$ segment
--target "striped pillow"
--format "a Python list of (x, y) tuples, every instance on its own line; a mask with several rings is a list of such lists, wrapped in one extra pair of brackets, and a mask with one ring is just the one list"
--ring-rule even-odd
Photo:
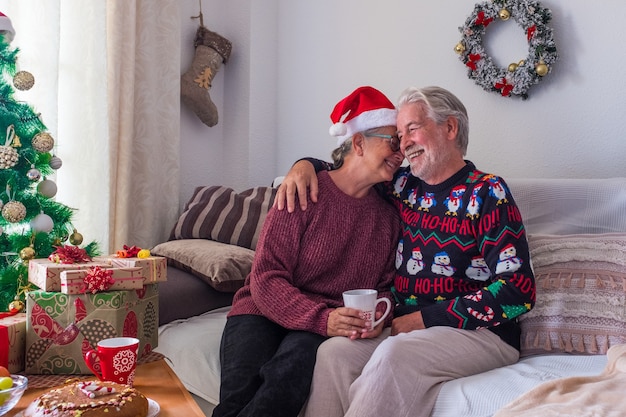
[(180, 217), (172, 230), (169, 240), (202, 238), (239, 246), (255, 250), (260, 232), (267, 213), (273, 202), (276, 192), (276, 188), (266, 187), (255, 187), (239, 193), (230, 188), (221, 186), (206, 186), (196, 188), (191, 198), (187, 203)]

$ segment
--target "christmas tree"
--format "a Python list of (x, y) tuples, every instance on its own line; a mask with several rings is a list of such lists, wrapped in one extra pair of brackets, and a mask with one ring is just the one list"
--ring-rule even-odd
[[(56, 252), (71, 249), (63, 245), (68, 239), (71, 245), (80, 245), (83, 239), (71, 222), (74, 210), (54, 200), (57, 189), (55, 182), (47, 177), (62, 166), (62, 160), (53, 154), (55, 142), (53, 136), (48, 132), (40, 114), (36, 113), (32, 106), (15, 98), (16, 89), (22, 91), (30, 90), (36, 81), (32, 74), (26, 71), (18, 71), (17, 59), (20, 49), (9, 46), (15, 34), (9, 18), (0, 12), (0, 237), (0, 311), (14, 311), (23, 309), (24, 292), (33, 287), (28, 284), (28, 263), (30, 259), (47, 257)], [(98, 250), (96, 242), (79, 249), (89, 256), (97, 255)], [(3, 131), (7, 135), (2, 139)]]

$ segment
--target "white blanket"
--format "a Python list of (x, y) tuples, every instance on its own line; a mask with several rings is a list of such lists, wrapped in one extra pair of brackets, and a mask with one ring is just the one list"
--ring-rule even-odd
[(609, 349), (607, 356), (608, 362), (603, 372), (595, 376), (579, 376), (559, 379), (544, 383), (513, 401), (496, 413), (493, 417), (534, 417), (538, 416), (547, 417), (567, 416), (588, 417), (616, 417), (626, 415), (626, 345), (615, 345)]

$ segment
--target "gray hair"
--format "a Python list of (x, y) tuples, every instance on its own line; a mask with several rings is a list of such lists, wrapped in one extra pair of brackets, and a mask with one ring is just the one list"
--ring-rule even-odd
[(461, 150), (463, 155), (466, 155), (469, 138), (469, 121), (466, 108), (460, 100), (453, 94), (449, 91), (443, 88), (435, 86), (421, 88), (409, 87), (402, 92), (398, 101), (398, 108), (408, 104), (415, 104), (422, 105), (426, 112), (427, 116), (438, 124), (444, 123), (449, 116), (456, 118), (458, 125), (458, 131), (456, 141), (457, 147)]
[(351, 137), (347, 139), (338, 147), (333, 150), (331, 154), (335, 170), (336, 169), (340, 168), (343, 164), (347, 155), (351, 153), (352, 149), (352, 145), (354, 136), (361, 133), (366, 137), (372, 134), (378, 133), (381, 127), (377, 127), (366, 130), (362, 132), (358, 132), (354, 133)]

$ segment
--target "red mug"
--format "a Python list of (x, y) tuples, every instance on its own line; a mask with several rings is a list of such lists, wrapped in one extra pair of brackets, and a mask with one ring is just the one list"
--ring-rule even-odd
[(132, 385), (134, 379), (139, 347), (139, 339), (130, 337), (117, 337), (113, 338), (104, 339), (97, 343), (97, 349), (91, 349), (85, 353), (84, 357), (86, 364), (93, 373), (102, 381), (109, 381), (128, 385)]

